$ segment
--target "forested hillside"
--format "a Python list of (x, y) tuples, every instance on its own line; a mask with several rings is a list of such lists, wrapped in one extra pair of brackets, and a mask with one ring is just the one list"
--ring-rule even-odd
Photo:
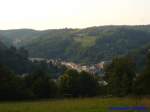
[(6, 46), (4, 44), (1, 40), (5, 38), (1, 35), (0, 36), (0, 50), (2, 50), (6, 49)]
[[(150, 44), (150, 26), (148, 25), (146, 26), (108, 26), (94, 27), (83, 29), (64, 29), (52, 30), (38, 31), (26, 29), (16, 30), (12, 30), (0, 31), (0, 34), (8, 38), (2, 39), (5, 43), (10, 43), (18, 47), (19, 46), (23, 46), (27, 49), (29, 50), (30, 57), (40, 57), (57, 59), (60, 58), (66, 60), (78, 62), (83, 63), (95, 63), (99, 62), (103, 60), (111, 60), (113, 57), (122, 55), (126, 55), (138, 49), (141, 49)], [(10, 41), (8, 42), (7, 39)], [(11, 37), (11, 42), (10, 40)]]
[(31, 73), (39, 69), (43, 69), (44, 71), (49, 73), (49, 76), (53, 77), (51, 78), (56, 78), (62, 74), (65, 70), (66, 68), (63, 66), (58, 66), (54, 65), (51, 63), (46, 63), (45, 61), (39, 62), (31, 62), (29, 59), (28, 51), (22, 47), (18, 48), (11, 46), (12, 47), (7, 47), (7, 46), (3, 44), (4, 43), (0, 41), (0, 66), (4, 66), (8, 68), (18, 75), (24, 75), (22, 74), (26, 75)]
[(0, 38), (7, 46), (15, 45), (13, 46), (19, 47), (24, 45), (24, 43), (28, 43), (27, 42), (32, 40), (34, 38), (38, 37), (40, 35), (40, 31), (36, 31), (31, 29), (16, 29), (12, 30), (0, 30), (0, 34), (4, 37)]
[(28, 59), (28, 52), (23, 48), (15, 49), (17, 48), (13, 47), (7, 48), (1, 41), (0, 43), (0, 65), (2, 65), (6, 66), (14, 71), (15, 73), (20, 74), (27, 73), (31, 72), (32, 67), (33, 69), (33, 65)]

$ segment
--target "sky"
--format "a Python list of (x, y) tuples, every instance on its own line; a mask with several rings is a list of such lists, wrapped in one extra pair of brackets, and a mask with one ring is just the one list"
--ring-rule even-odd
[(48, 29), (71, 28), (82, 28), (94, 26), (109, 25), (138, 25), (149, 24), (150, 22), (150, 0), (0, 0), (0, 29), (10, 29), (29, 28), (41, 30)]

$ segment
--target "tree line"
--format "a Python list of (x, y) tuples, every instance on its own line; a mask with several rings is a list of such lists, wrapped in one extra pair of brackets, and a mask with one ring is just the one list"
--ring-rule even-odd
[(19, 100), (34, 99), (53, 98), (75, 97), (87, 97), (94, 96), (98, 95), (99, 83), (98, 85), (97, 79), (96, 77), (88, 73), (83, 71), (84, 72), (78, 73), (77, 71), (73, 70), (68, 70), (56, 80), (57, 79), (52, 79), (48, 73), (42, 69), (38, 69), (35, 71), (28, 75), (24, 75), (22, 76), (14, 74), (10, 69), (4, 66), (0, 66), (0, 100)]

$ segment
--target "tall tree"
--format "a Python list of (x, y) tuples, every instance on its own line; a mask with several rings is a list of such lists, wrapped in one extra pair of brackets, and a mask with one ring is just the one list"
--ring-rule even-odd
[(145, 68), (142, 74), (139, 75), (136, 80), (134, 85), (134, 89), (135, 91), (134, 92), (138, 95), (149, 95), (150, 93), (150, 87), (149, 89), (150, 81), (150, 52), (148, 52), (147, 55), (147, 59), (146, 63), (147, 63)]
[(88, 73), (83, 71), (80, 73), (76, 72), (78, 71), (72, 70), (68, 70), (64, 75), (60, 77), (60, 88), (64, 95), (68, 95), (73, 97), (77, 97), (81, 96), (83, 97), (87, 96), (85, 97), (92, 96), (96, 96), (98, 92), (99, 86), (97, 79), (94, 75)]
[(56, 84), (50, 77), (46, 72), (40, 69), (38, 70), (37, 70), (30, 75), (26, 76), (25, 79), (26, 84), (26, 88), (29, 88), (32, 92), (34, 97), (35, 95), (35, 98), (52, 98), (56, 96), (57, 94), (57, 86)]
[(0, 64), (0, 100), (16, 100), (24, 98), (25, 92), (23, 86), (23, 82), (20, 77), (19, 77), (13, 73), (10, 69), (4, 66), (1, 66)]
[(79, 84), (81, 85), (79, 85), (80, 91), (80, 95), (83, 96), (89, 97), (88, 96), (90, 97), (91, 96), (96, 96), (97, 95), (99, 91), (97, 90), (99, 90), (99, 86), (97, 78), (95, 76), (84, 71), (83, 70), (80, 74)]
[(60, 77), (60, 88), (64, 95), (67, 95), (75, 97), (75, 96), (79, 96), (79, 73), (75, 70), (67, 70), (64, 74), (64, 75)]
[(132, 91), (133, 81), (135, 77), (135, 65), (132, 59), (127, 57), (121, 57), (119, 58), (115, 58), (113, 59), (111, 64), (107, 66), (105, 72), (106, 78), (108, 82), (108, 91), (110, 94), (118, 96), (122, 96), (130, 94)]

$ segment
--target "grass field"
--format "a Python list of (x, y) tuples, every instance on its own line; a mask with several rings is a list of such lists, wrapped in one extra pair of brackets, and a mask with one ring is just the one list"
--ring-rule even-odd
[(101, 98), (86, 98), (84, 99), (73, 99), (57, 100), (39, 101), (35, 101), (17, 102), (1, 102), (0, 105), (0, 112), (108, 112), (108, 108), (114, 106), (137, 106), (135, 105), (144, 106), (149, 106), (150, 108), (150, 99), (146, 99), (146, 98), (141, 100), (140, 102), (139, 100), (137, 105), (137, 101), (134, 99), (122, 98), (124, 99), (118, 98), (109, 98), (105, 99)]

